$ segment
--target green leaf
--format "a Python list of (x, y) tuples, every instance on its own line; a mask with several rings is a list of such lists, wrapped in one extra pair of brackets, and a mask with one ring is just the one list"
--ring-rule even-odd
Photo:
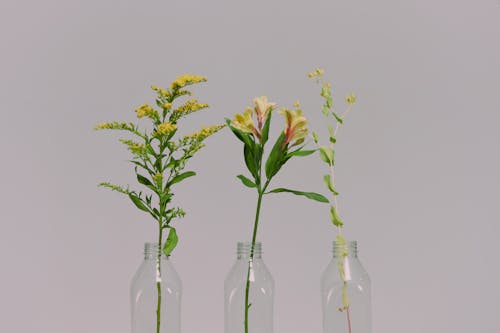
[(301, 149), (297, 150), (288, 154), (287, 157), (288, 158), (295, 156), (303, 157), (304, 156), (308, 156), (316, 152), (316, 150), (304, 150)]
[(137, 173), (137, 179), (139, 183), (149, 187), (149, 186), (153, 186), (152, 182), (147, 178), (146, 177), (141, 175)]
[(338, 195), (338, 193), (335, 189), (333, 184), (331, 180), (331, 176), (329, 174), (325, 174), (323, 178), (325, 184), (329, 191), (333, 193), (334, 195)]
[(323, 85), (321, 92), (321, 94), (320, 95), (325, 98), (328, 98), (326, 97), (330, 96), (330, 91), (328, 87), (329, 86)]
[(341, 124), (343, 124), (343, 119), (334, 112), (332, 110), (332, 114), (337, 121)]
[(326, 163), (330, 165), (333, 165), (334, 163), (334, 152), (330, 147), (326, 146), (321, 146), (320, 149), (320, 158)]
[(337, 211), (333, 205), (331, 205), (330, 208), (330, 215), (332, 223), (336, 226), (341, 227), (343, 226), (343, 223)]
[(179, 161), (173, 157), (170, 157), (170, 160), (166, 164), (164, 168), (167, 169), (171, 169), (175, 167), (175, 165), (176, 167)]
[(145, 164), (138, 161), (132, 160), (128, 161), (142, 168), (151, 173), (152, 173), (152, 172), (149, 167)]
[(178, 243), (178, 235), (177, 237), (176, 229), (172, 227), (169, 227), (170, 230), (167, 239), (164, 244), (163, 247), (163, 252), (166, 256), (170, 256), (173, 250), (174, 250)]
[(147, 152), (151, 155), (155, 157), (157, 157), (157, 155), (155, 151), (152, 146), (148, 143), (146, 145)]
[(304, 196), (312, 200), (319, 201), (317, 202), (329, 203), (328, 199), (322, 195), (314, 192), (305, 192), (283, 188), (278, 188), (270, 191), (265, 194), (272, 193), (277, 193), (286, 192), (301, 196)]
[(330, 94), (326, 97), (326, 105), (328, 108), (332, 108), (333, 106), (333, 100)]
[(132, 201), (139, 209), (149, 213), (151, 213), (151, 212), (147, 206), (144, 203), (137, 195), (133, 193), (129, 193), (129, 196)]
[(266, 120), (263, 127), (261, 135), (261, 141), (262, 147), (268, 141), (269, 131), (270, 127), (271, 119), (272, 112), (269, 112)]
[(283, 166), (284, 152), (282, 146), (283, 142), (285, 138), (284, 130), (276, 141), (267, 159), (265, 166), (265, 171), (267, 179), (272, 178), (279, 170)]
[(319, 138), (317, 132), (313, 131), (312, 134), (313, 139), (316, 144), (318, 144), (319, 140)]
[(325, 105), (322, 106), (322, 111), (323, 115), (328, 116), (329, 114), (329, 108)]
[(252, 188), (256, 188), (257, 186), (256, 184), (249, 179), (243, 175), (242, 176), (241, 174), (237, 176), (245, 186)]
[(332, 125), (330, 124), (328, 124), (328, 131), (330, 136), (333, 137), (334, 137), (334, 129)]
[(162, 206), (169, 202), (173, 195), (172, 193), (164, 192), (160, 195), (160, 205), (162, 205)]
[(255, 179), (258, 179), (258, 163), (257, 156), (255, 153), (255, 144), (252, 142), (251, 146), (246, 144), (244, 146), (244, 158), (247, 168)]
[(246, 145), (250, 145), (253, 143), (251, 138), (249, 134), (243, 132), (238, 129), (231, 126), (231, 120), (227, 118), (225, 120), (227, 125), (236, 137)]
[(192, 171), (189, 171), (182, 173), (173, 178), (169, 183), (169, 187), (170, 186), (174, 184), (178, 183), (185, 179), (189, 177), (195, 176), (196, 174), (196, 173)]

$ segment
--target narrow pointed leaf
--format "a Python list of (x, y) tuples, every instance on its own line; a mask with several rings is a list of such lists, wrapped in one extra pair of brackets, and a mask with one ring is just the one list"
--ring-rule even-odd
[(231, 120), (227, 118), (225, 120), (227, 125), (236, 137), (246, 145), (251, 145), (252, 141), (249, 134), (243, 132), (232, 126), (231, 125)]
[(132, 193), (129, 193), (129, 196), (131, 200), (139, 209), (150, 213), (150, 210), (138, 196)]
[(267, 159), (265, 166), (265, 172), (268, 179), (272, 178), (279, 170), (281, 168), (284, 157), (284, 153), (282, 147), (283, 141), (285, 137), (284, 130), (275, 143)]
[(257, 179), (258, 177), (258, 161), (255, 153), (255, 149), (253, 148), (254, 144), (250, 145), (244, 144), (244, 158), (247, 168), (254, 178)]
[(173, 178), (169, 183), (169, 185), (172, 185), (182, 181), (183, 180), (189, 177), (195, 176), (196, 174), (196, 173), (192, 171), (188, 171), (183, 173), (182, 173)]
[(324, 203), (329, 203), (328, 199), (322, 195), (314, 192), (306, 192), (288, 189), (286, 188), (278, 188), (270, 191), (265, 194), (272, 193), (278, 193), (285, 192), (290, 193), (301, 196), (304, 196), (312, 200), (313, 200)]
[(270, 127), (271, 119), (272, 112), (269, 112), (266, 120), (263, 127), (261, 135), (261, 141), (262, 145), (266, 145), (264, 144), (268, 141), (269, 131)]
[(334, 112), (332, 110), (332, 114), (337, 121), (341, 124), (343, 124), (343, 119)]
[(244, 185), (251, 188), (256, 188), (257, 186), (256, 184), (249, 179), (243, 175), (238, 175), (237, 178), (239, 178)]
[(304, 150), (298, 149), (300, 150), (297, 150), (288, 154), (287, 156), (288, 158), (290, 157), (297, 156), (299, 157), (308, 156), (316, 152), (316, 150)]
[(139, 183), (147, 186), (153, 186), (152, 182), (147, 178), (144, 176), (140, 174), (137, 174), (137, 179)]

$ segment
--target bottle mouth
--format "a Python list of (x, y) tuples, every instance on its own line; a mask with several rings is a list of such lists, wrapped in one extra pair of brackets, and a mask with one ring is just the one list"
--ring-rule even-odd
[(261, 258), (262, 254), (262, 244), (261, 242), (257, 242), (252, 246), (252, 242), (238, 242), (237, 245), (237, 254), (238, 258), (252, 257), (257, 258)]
[(357, 241), (351, 241), (343, 242), (333, 241), (332, 244), (332, 252), (334, 257), (357, 256), (358, 252), (358, 250)]
[(163, 253), (160, 246), (159, 247), (158, 243), (150, 243), (148, 242), (144, 244), (144, 255), (146, 259), (149, 258), (157, 258), (161, 253), (162, 258), (165, 257), (166, 257)]

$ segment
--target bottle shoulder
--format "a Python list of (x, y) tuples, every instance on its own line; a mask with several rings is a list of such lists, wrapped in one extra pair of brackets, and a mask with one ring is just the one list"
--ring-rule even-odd
[(251, 284), (258, 284), (262, 286), (268, 285), (266, 286), (274, 287), (274, 280), (270, 272), (265, 264), (262, 260), (254, 260), (250, 263), (244, 260), (237, 260), (233, 265), (230, 270), (226, 276), (224, 283), (226, 287), (239, 285), (246, 284), (247, 276), (248, 276)]
[(371, 283), (370, 278), (368, 273), (363, 266), (360, 260), (356, 258), (346, 258), (341, 264), (337, 258), (332, 258), (324, 270), (321, 277), (321, 284), (323, 285), (328, 284), (343, 283), (340, 273), (340, 266), (344, 269), (346, 279), (352, 283), (357, 282), (355, 283), (369, 284)]

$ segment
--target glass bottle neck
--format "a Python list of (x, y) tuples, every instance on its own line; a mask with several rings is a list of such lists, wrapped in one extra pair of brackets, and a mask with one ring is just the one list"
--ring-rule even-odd
[(163, 261), (164, 260), (168, 259), (168, 258), (163, 252), (158, 244), (159, 243), (145, 243), (144, 248), (144, 259), (147, 260), (153, 260), (151, 259), (157, 260), (160, 255)]
[(257, 242), (252, 246), (252, 242), (238, 242), (237, 245), (237, 259), (247, 259), (251, 258), (256, 259), (261, 259), (262, 257), (262, 244), (261, 242)]
[(357, 241), (351, 241), (343, 242), (333, 241), (332, 251), (333, 253), (333, 258), (348, 257), (357, 258), (358, 252), (357, 245)]

